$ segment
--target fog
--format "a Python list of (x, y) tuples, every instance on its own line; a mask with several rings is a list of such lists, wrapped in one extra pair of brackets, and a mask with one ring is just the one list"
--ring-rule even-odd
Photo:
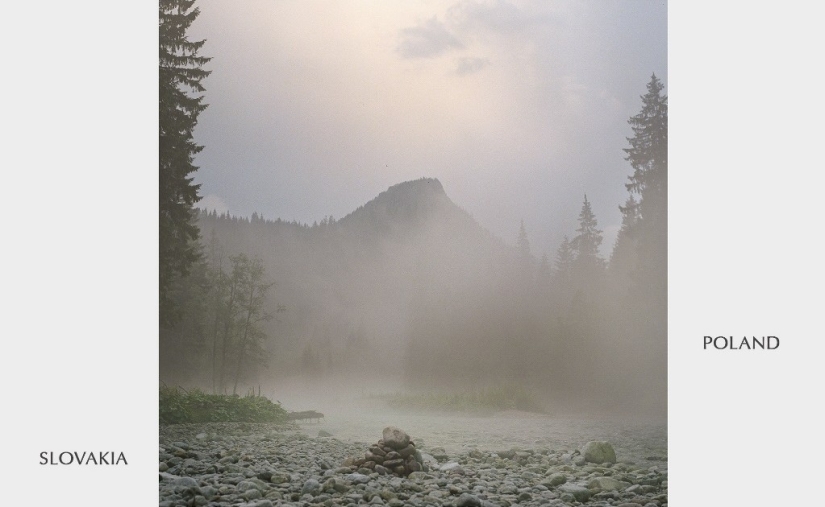
[[(371, 407), (423, 413), (489, 413), (510, 409), (535, 413), (664, 414), (666, 385), (664, 305), (640, 306), (627, 292), (639, 288), (599, 262), (592, 267), (544, 261), (531, 254), (526, 229), (515, 247), (492, 234), (450, 199), (439, 180), (424, 178), (395, 185), (340, 220), (327, 220), (313, 226), (255, 218), (250, 220), (203, 212), (199, 221), (209, 270), (225, 269), (230, 258), (241, 253), (262, 260), (267, 281), (274, 282), (263, 309), (276, 318), (260, 322), (259, 347), (228, 355), (243, 353), (244, 369), (238, 380), (243, 389), (261, 390), (295, 410), (310, 409), (323, 412), (368, 403)], [(209, 305), (201, 316), (183, 322), (161, 342), (161, 376), (167, 384), (199, 385), (207, 390), (232, 391), (232, 384), (216, 385), (213, 347), (227, 339), (212, 331)], [(465, 397), (451, 404), (442, 402), (438, 396)]]
[(605, 2), (457, 1), (339, 4), (324, 2), (229, 2), (202, 0), (189, 38), (206, 40), (200, 54), (212, 57), (195, 138), (205, 148), (195, 156), (202, 262), (175, 289), (182, 318), (173, 328), (161, 329), (160, 371), (163, 382), (237, 394), (260, 389), (292, 410), (329, 410), (366, 404), (372, 410), (442, 414), (603, 414), (663, 417), (666, 411), (666, 200), (667, 192), (666, 5), (656, 2)]

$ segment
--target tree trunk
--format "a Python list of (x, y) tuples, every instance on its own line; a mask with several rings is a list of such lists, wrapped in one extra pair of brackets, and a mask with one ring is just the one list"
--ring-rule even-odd
[(238, 357), (235, 374), (233, 390), (233, 394), (236, 394), (238, 382), (244, 356), (247, 339), (254, 306), (254, 295), (256, 286), (253, 284), (250, 290), (247, 309), (247, 314), (244, 326), (243, 335), (238, 350)]

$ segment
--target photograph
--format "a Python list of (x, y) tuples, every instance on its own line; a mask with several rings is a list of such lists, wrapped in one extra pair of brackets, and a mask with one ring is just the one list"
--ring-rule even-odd
[(668, 179), (667, 8), (664, 2), (526, 2), (455, 0), (439, 2), (305, 2), (178, 0), (160, 2), (159, 279), (159, 505), (379, 504), (392, 506), (664, 505), (668, 503), (667, 379), (667, 207)]

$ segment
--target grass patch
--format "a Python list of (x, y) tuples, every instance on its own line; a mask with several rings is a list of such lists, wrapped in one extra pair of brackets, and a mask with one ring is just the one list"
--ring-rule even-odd
[(543, 412), (542, 408), (529, 391), (519, 385), (508, 384), (481, 390), (452, 393), (431, 393), (409, 394), (398, 393), (378, 396), (386, 402), (392, 408), (415, 411), (438, 411), (479, 413), (509, 410), (521, 410), (531, 412)]
[(173, 388), (160, 386), (159, 414), (160, 424), (222, 422), (263, 422), (284, 423), (287, 419), (287, 411), (278, 404), (271, 401), (265, 397), (251, 395), (243, 397), (232, 395), (209, 394), (197, 389), (187, 391), (180, 388)]

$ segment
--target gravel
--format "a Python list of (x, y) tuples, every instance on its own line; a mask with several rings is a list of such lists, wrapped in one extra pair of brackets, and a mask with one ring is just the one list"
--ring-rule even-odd
[[(341, 465), (349, 458), (363, 458), (371, 443), (382, 436), (381, 429), (375, 430), (369, 416), (358, 421), (328, 416), (322, 424), (286, 425), (235, 423), (185, 424), (161, 426), (159, 444), (159, 506), (312, 506), (325, 507), (366, 505), (396, 507), (508, 507), (512, 505), (537, 506), (609, 506), (632, 505), (665, 507), (667, 503), (666, 425), (525, 416), (501, 413), (493, 417), (385, 417), (385, 426), (396, 425), (409, 433), (424, 456), (427, 470), (400, 477)], [(582, 451), (589, 440), (608, 441), (615, 450), (617, 462), (593, 463), (584, 459)]]

